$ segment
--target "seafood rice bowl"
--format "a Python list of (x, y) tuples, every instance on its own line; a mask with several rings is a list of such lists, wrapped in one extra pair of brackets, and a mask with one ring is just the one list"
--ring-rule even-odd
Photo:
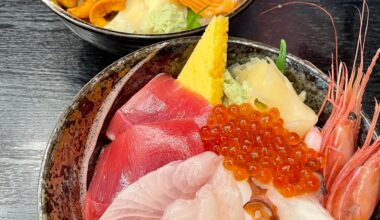
[[(78, 144), (85, 149), (75, 162), (79, 168), (75, 176), (79, 185), (72, 200), (78, 201), (73, 209), (78, 219), (157, 219), (176, 220), (213, 219), (217, 220), (274, 219), (370, 219), (378, 203), (380, 184), (380, 140), (374, 132), (380, 111), (380, 105), (376, 102), (374, 115), (366, 130), (366, 135), (360, 142), (361, 110), (362, 96), (380, 52), (379, 48), (368, 68), (363, 66), (363, 41), (360, 34), (358, 42), (358, 65), (350, 68), (338, 60), (338, 54), (334, 55), (327, 92), (317, 111), (308, 105), (310, 97), (306, 89), (295, 89), (293, 84), (284, 73), (290, 68), (287, 64), (286, 41), (281, 41), (278, 57), (248, 57), (240, 62), (227, 64), (228, 34), (228, 18), (221, 16), (213, 16), (205, 32), (194, 48), (176, 78), (160, 69), (144, 69), (145, 62), (155, 63), (149, 53), (127, 72), (141, 71), (148, 75), (154, 72), (153, 77), (147, 77), (146, 82), (142, 88), (128, 88), (138, 92), (129, 93), (124, 87), (129, 80), (142, 80), (125, 73), (115, 84), (106, 88), (98, 88), (98, 95), (110, 88), (99, 108), (95, 113), (85, 141)], [(45, 203), (44, 218), (62, 218), (62, 213), (53, 208), (61, 205), (53, 201), (41, 201)], [(47, 183), (41, 183), (47, 199), (51, 189), (56, 190), (58, 185), (51, 181)], [(78, 111), (73, 117), (81, 118), (83, 113)], [(54, 176), (55, 171), (52, 167), (50, 173), (45, 175)], [(367, 13), (364, 1), (362, 14)], [(81, 126), (73, 124), (76, 129)]]

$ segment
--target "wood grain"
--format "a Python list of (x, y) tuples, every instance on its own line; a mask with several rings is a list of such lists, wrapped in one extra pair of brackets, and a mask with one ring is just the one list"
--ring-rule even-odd
[[(2, 0), (0, 4), (0, 219), (37, 219), (37, 184), (41, 160), (48, 138), (58, 118), (77, 91), (95, 74), (118, 58), (97, 49), (78, 38), (65, 27), (54, 14), (47, 9), (40, 1)], [(330, 56), (334, 46), (332, 42), (332, 30), (327, 18), (318, 11), (309, 7), (292, 6), (264, 15), (259, 15), (260, 12), (283, 1), (273, 1), (257, 0), (252, 6), (231, 23), (231, 35), (255, 40), (276, 46), (281, 38), (287, 39), (289, 51), (312, 62), (326, 72), (329, 68)], [(347, 0), (322, 0), (313, 2), (323, 4), (335, 16), (340, 39), (340, 51), (342, 59), (349, 61), (353, 58), (358, 30), (358, 18), (354, 5), (360, 6), (359, 1)], [(371, 16), (365, 56), (367, 64), (377, 48), (380, 47), (380, 16), (376, 16), (380, 11), (380, 1), (370, 1)], [(367, 89), (364, 100), (364, 110), (372, 112), (374, 97), (380, 98), (380, 68), (377, 67)]]

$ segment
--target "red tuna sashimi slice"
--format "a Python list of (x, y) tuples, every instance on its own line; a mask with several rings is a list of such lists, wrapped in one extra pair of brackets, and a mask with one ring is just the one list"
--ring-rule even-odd
[(183, 119), (181, 120), (172, 120), (132, 126), (124, 132), (114, 141), (108, 146), (100, 156), (96, 168), (95, 173), (85, 197), (83, 206), (85, 219), (98, 219), (103, 213), (112, 201), (115, 195), (124, 188), (149, 172), (155, 170), (168, 163), (173, 161), (186, 159), (204, 151), (203, 145), (198, 132), (198, 126), (192, 119)]
[(110, 140), (114, 140), (120, 134), (130, 126), (137, 124), (174, 119), (192, 118), (200, 127), (204, 125), (212, 108), (208, 101), (201, 96), (187, 89), (169, 75), (165, 74), (160, 74), (154, 78), (117, 111), (112, 119), (107, 131), (107, 136)]

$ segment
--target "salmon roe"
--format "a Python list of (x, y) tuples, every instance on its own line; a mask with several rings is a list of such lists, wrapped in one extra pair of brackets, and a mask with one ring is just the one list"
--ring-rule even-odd
[(232, 104), (228, 108), (223, 105), (216, 105), (213, 110), (208, 120), (207, 125), (200, 129), (201, 138), (205, 145), (206, 149), (214, 152), (225, 157), (223, 165), (227, 169), (232, 171), (236, 180), (242, 180), (246, 179), (250, 176), (263, 183), (268, 183), (273, 182), (274, 187), (285, 197), (289, 197), (317, 191), (320, 187), (320, 181), (314, 173), (324, 167), (324, 157), (319, 153), (308, 147), (297, 133), (289, 132), (283, 125), (283, 121), (277, 108), (272, 108), (264, 112), (260, 112), (252, 108), (251, 104), (245, 103), (240, 105)]

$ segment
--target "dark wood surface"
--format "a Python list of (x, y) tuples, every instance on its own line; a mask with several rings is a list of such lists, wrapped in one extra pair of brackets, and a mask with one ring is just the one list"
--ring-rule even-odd
[[(59, 117), (78, 90), (99, 71), (119, 58), (101, 51), (81, 40), (68, 30), (55, 15), (51, 12), (38, 0), (23, 1), (19, 0), (0, 0), (0, 219), (37, 219), (37, 184), (41, 160), (50, 134)], [(231, 23), (230, 35), (252, 39), (276, 46), (281, 38), (286, 38), (290, 52), (310, 61), (325, 71), (329, 69), (330, 55), (334, 48), (332, 30), (328, 18), (318, 10), (305, 6), (291, 6), (260, 16), (260, 12), (283, 1), (257, 0), (252, 6)], [(339, 34), (341, 58), (351, 64), (354, 54), (358, 29), (358, 15), (354, 6), (360, 6), (360, 2), (352, 0), (320, 0), (312, 1), (322, 5), (334, 15)], [(369, 0), (369, 6), (371, 12), (365, 57), (367, 65), (380, 44), (380, 0)], [(364, 98), (364, 108), (367, 112), (372, 113), (374, 97), (380, 98), (380, 63), (375, 70)]]

